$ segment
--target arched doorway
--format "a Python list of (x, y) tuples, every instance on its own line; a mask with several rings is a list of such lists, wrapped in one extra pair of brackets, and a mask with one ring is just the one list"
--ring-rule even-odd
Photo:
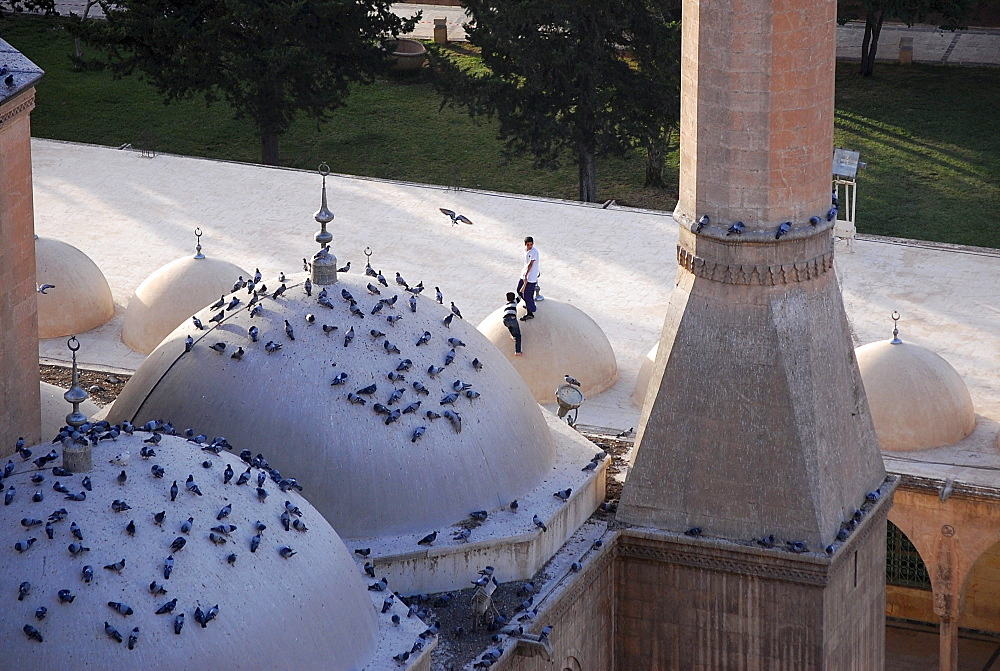
[(937, 624), (938, 619), (933, 610), (933, 597), (930, 577), (926, 566), (915, 546), (905, 534), (892, 522), (888, 520), (886, 539), (886, 611), (887, 617), (901, 620)]

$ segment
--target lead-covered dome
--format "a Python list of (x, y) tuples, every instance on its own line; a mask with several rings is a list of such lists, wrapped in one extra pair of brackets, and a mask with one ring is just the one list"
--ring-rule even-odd
[[(282, 491), (267, 471), (247, 465), (224, 450), (217, 455), (180, 438), (138, 432), (102, 441), (92, 449), (93, 470), (69, 474), (54, 470), (63, 464), (61, 445), (53, 461), (37, 466), (34, 460), (49, 453), (53, 445), (33, 446), (27, 461), (14, 454), (11, 473), (2, 481), (7, 505), (0, 509), (3, 546), (0, 550), (0, 636), (4, 642), (3, 667), (14, 669), (91, 668), (95, 669), (212, 668), (330, 668), (346, 670), (364, 667), (377, 645), (377, 618), (357, 567), (341, 540), (320, 514), (295, 491)], [(155, 455), (143, 459), (143, 449), (151, 449)], [(245, 471), (249, 481), (237, 484)], [(162, 478), (152, 472), (162, 467)]]
[(276, 281), (239, 291), (197, 314), (202, 331), (189, 319), (162, 342), (126, 385), (109, 414), (112, 421), (162, 418), (212, 434), (226, 435), (235, 446), (258, 445), (277, 468), (298, 474), (311, 501), (343, 537), (352, 538), (425, 532), (466, 518), (471, 510), (500, 508), (529, 491), (546, 476), (555, 458), (555, 447), (539, 408), (515, 370), (478, 331), (432, 298), (378, 285), (372, 276), (340, 273), (334, 285), (306, 287), (305, 273), (286, 279), (282, 294)]
[(47, 283), (55, 286), (43, 294), (39, 294), (37, 300), (39, 338), (43, 339), (83, 333), (104, 324), (114, 315), (114, 304), (111, 290), (106, 278), (98, 266), (83, 252), (70, 244), (54, 239), (40, 237), (35, 239), (36, 269), (36, 280), (39, 286)]
[(156, 270), (138, 286), (128, 304), (122, 328), (122, 340), (133, 349), (145, 354), (149, 353), (179, 325), (189, 319), (192, 314), (217, 300), (221, 295), (231, 292), (237, 279), (249, 274), (238, 266), (226, 261), (209, 257), (198, 258), (189, 256), (175, 260)]
[(503, 324), (503, 308), (494, 311), (481, 322), (478, 328), (512, 363), (527, 384), (537, 402), (547, 404), (556, 403), (555, 392), (560, 385), (565, 384), (565, 375), (569, 374), (581, 382), (581, 390), (585, 396), (592, 397), (610, 388), (617, 379), (617, 365), (613, 348), (599, 325), (578, 307), (548, 297), (538, 307), (535, 318), (521, 324), (523, 357), (515, 357), (513, 343), (508, 330)]
[(903, 342), (893, 344), (889, 340), (864, 345), (855, 350), (878, 439), (883, 450), (900, 451), (935, 448), (955, 443), (967, 437), (975, 428), (975, 416), (972, 399), (967, 386), (952, 366), (936, 353), (914, 344)]

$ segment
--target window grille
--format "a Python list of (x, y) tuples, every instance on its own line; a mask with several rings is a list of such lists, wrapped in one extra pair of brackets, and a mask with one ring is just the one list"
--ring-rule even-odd
[(925, 590), (931, 590), (931, 583), (927, 569), (914, 546), (898, 527), (891, 522), (887, 523), (886, 584)]

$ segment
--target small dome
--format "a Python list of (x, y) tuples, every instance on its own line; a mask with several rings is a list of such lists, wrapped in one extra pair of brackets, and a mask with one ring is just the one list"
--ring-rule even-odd
[(55, 285), (44, 294), (39, 294), (37, 299), (39, 338), (44, 339), (84, 333), (105, 323), (114, 315), (114, 304), (111, 289), (104, 275), (95, 263), (79, 249), (59, 240), (40, 237), (35, 240), (36, 266), (36, 280), (39, 286), (46, 284)]
[(122, 338), (131, 348), (147, 355), (171, 332), (195, 313), (233, 290), (233, 286), (239, 277), (248, 277), (248, 273), (237, 266), (224, 260), (206, 257), (199, 259), (189, 256), (172, 261), (158, 269), (143, 281), (135, 291), (128, 304), (123, 323)]
[[(55, 474), (53, 467), (62, 463), (60, 457), (38, 469), (33, 460), (50, 452), (50, 443), (34, 447), (29, 461), (13, 455), (14, 470), (3, 482), (10, 504), (0, 508), (0, 527), (5, 546), (0, 553), (0, 634), (4, 642), (4, 668), (21, 669), (89, 668), (100, 669), (204, 668), (245, 664), (258, 668), (362, 668), (374, 652), (378, 633), (377, 618), (357, 567), (345, 546), (321, 515), (293, 490), (285, 492), (261, 469), (251, 468), (229, 453), (214, 454), (180, 438), (163, 435), (157, 444), (143, 444), (152, 434), (138, 432), (103, 441), (93, 448), (93, 470), (74, 474)], [(306, 531), (284, 529), (282, 518), (287, 506), (298, 507)], [(266, 500), (258, 500), (258, 474), (265, 474)], [(201, 626), (197, 612), (209, 613), (218, 605), (217, 615)], [(259, 521), (265, 525), (255, 552), (250, 551)], [(238, 477), (249, 469), (251, 482), (237, 486)], [(142, 448), (152, 448), (156, 455), (146, 460), (139, 455)], [(185, 486), (189, 475), (202, 494), (196, 494)], [(154, 464), (166, 470), (160, 479), (151, 474)], [(228, 484), (224, 482), (227, 465), (236, 474)], [(288, 546), (297, 554), (284, 558), (280, 548)], [(123, 638), (120, 642), (105, 628), (105, 621)], [(174, 480), (180, 489), (172, 501), (170, 490)], [(172, 572), (164, 573), (168, 557), (172, 557)], [(156, 594), (153, 583), (159, 583), (166, 592)], [(156, 614), (175, 601), (171, 612)], [(183, 613), (179, 634), (174, 626)], [(190, 531), (182, 525), (193, 517)]]
[(659, 341), (653, 345), (653, 346), (643, 358), (637, 378), (636, 385), (633, 391), (632, 398), (633, 402), (641, 409), (648, 394), (648, 389), (652, 376), (658, 349)]
[[(540, 410), (515, 370), (483, 336), (458, 316), (443, 324), (451, 310), (425, 295), (414, 297), (416, 313), (409, 306), (410, 294), (395, 286), (373, 296), (366, 287), (376, 280), (359, 273), (340, 273), (338, 282), (305, 290), (305, 274), (286, 278), (287, 290), (274, 300), (278, 282), (267, 281), (264, 295), (241, 290), (225, 298), (226, 308), (234, 297), (241, 301), (232, 311), (208, 307), (197, 315), (206, 330), (198, 330), (189, 319), (159, 345), (125, 386), (108, 416), (111, 421), (164, 418), (212, 435), (226, 435), (235, 446), (258, 445), (277, 468), (299, 474), (310, 500), (345, 539), (424, 532), (465, 519), (471, 510), (499, 508), (524, 495), (546, 477), (555, 459), (555, 445)], [(357, 302), (355, 315), (341, 293), (346, 290)], [(247, 335), (252, 326), (258, 331), (256, 343)], [(184, 344), (189, 334), (195, 340), (189, 352)], [(270, 341), (281, 348), (270, 353), (265, 348)], [(456, 412), (455, 423), (443, 416), (446, 411)], [(472, 387), (454, 392), (455, 383)], [(222, 313), (221, 324), (210, 320)], [(430, 365), (443, 369), (429, 374)], [(454, 362), (445, 363), (453, 349)], [(243, 357), (232, 358), (239, 347)]]
[(523, 357), (515, 357), (513, 341), (502, 320), (503, 308), (498, 309), (483, 320), (478, 328), (511, 362), (527, 384), (536, 401), (543, 404), (556, 403), (555, 390), (564, 383), (567, 373), (582, 383), (581, 391), (589, 398), (610, 388), (617, 379), (617, 365), (613, 349), (599, 325), (584, 312), (570, 304), (547, 297), (538, 307), (535, 319), (521, 323)]
[[(72, 407), (64, 398), (66, 390), (55, 385), (40, 381), (41, 423), (41, 440), (50, 440), (57, 435), (66, 422), (66, 416), (72, 412)], [(92, 401), (87, 398), (80, 406), (80, 411), (88, 417), (94, 417), (101, 409)]]
[(967, 386), (952, 366), (940, 356), (920, 346), (904, 342), (895, 345), (886, 340), (857, 347), (856, 354), (878, 439), (883, 450), (900, 451), (935, 448), (955, 443), (967, 437), (974, 429), (975, 417), (972, 399)]

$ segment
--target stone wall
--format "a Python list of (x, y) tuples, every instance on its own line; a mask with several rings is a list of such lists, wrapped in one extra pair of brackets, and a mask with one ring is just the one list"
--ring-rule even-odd
[(0, 455), (10, 454), (18, 437), (23, 436), (30, 445), (38, 442), (40, 421), (38, 356), (33, 204), (30, 138), (30, 112), (34, 106), (34, 89), (31, 88), (0, 104), (0, 284), (3, 288), (3, 297), (0, 301), (0, 400)]
[(726, 542), (633, 530), (622, 532), (619, 543), (615, 669), (862, 669), (866, 671), (882, 668), (884, 656), (884, 609), (885, 515), (887, 504), (876, 508), (832, 559), (738, 546)]
[(536, 633), (546, 623), (555, 624), (549, 639), (552, 649), (551, 659), (547, 659), (542, 655), (530, 657), (519, 653), (527, 652), (527, 648), (517, 648), (514, 655), (508, 657), (497, 668), (506, 671), (589, 671), (593, 670), (610, 671), (614, 668), (614, 645), (616, 597), (618, 571), (616, 566), (614, 542), (608, 540), (604, 554), (586, 564), (580, 573), (572, 574), (572, 579), (561, 592), (554, 594), (550, 605), (546, 605), (535, 619), (537, 625), (531, 630)]

